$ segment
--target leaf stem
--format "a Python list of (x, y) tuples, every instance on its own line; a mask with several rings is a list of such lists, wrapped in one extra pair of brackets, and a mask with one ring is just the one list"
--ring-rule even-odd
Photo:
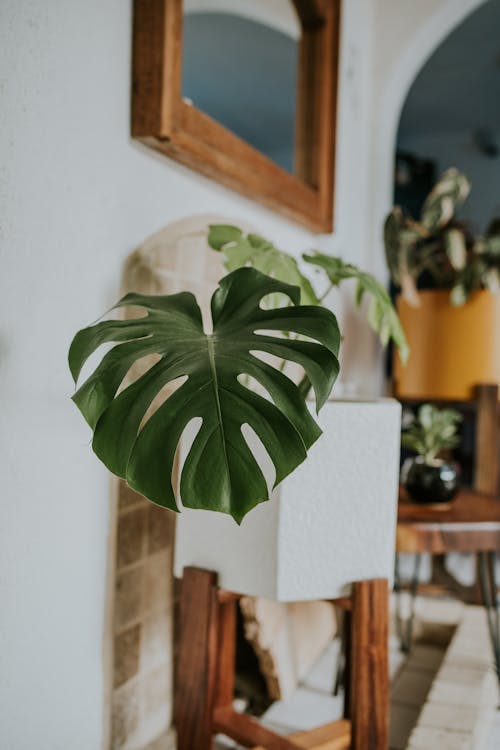
[(335, 285), (332, 283), (331, 282), (329, 286), (326, 290), (321, 296), (319, 299), (319, 303), (321, 304), (323, 302), (333, 289)]

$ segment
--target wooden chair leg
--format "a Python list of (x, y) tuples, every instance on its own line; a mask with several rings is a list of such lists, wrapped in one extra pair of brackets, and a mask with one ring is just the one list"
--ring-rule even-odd
[(352, 750), (387, 750), (388, 728), (388, 587), (386, 579), (356, 583), (353, 588), (352, 610), (347, 619), (351, 624), (348, 642), (350, 646), (348, 683), (350, 721), (342, 720), (286, 739), (266, 729), (253, 719), (233, 711), (234, 674), (237, 595), (218, 590), (216, 573), (196, 568), (185, 568), (181, 593), (179, 642), (175, 691), (175, 718), (178, 750), (210, 750), (213, 746), (213, 735), (220, 731), (248, 747), (258, 746), (267, 750), (298, 750), (302, 747), (320, 750), (344, 750), (350, 746)]
[(218, 591), (219, 607), (218, 628), (217, 682), (214, 708), (233, 708), (236, 655), (237, 605), (238, 596), (234, 594)]
[(183, 575), (180, 609), (180, 626), (175, 693), (175, 721), (177, 730), (178, 750), (208, 750), (212, 747), (213, 721), (213, 712), (218, 689), (217, 682), (219, 623), (219, 608), (217, 584), (217, 575), (212, 572), (195, 568), (186, 568)]
[(389, 605), (388, 583), (386, 579), (379, 579), (354, 583), (351, 619), (350, 694), (349, 711), (352, 726), (352, 750), (388, 750), (389, 703), (388, 637)]

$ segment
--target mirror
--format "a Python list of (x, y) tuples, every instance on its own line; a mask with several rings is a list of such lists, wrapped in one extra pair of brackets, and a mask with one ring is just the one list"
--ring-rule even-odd
[(213, 0), (134, 0), (132, 135), (147, 145), (317, 231), (328, 232), (333, 229), (334, 171), (340, 0)]
[(290, 0), (275, 0), (271, 4), (275, 15), (267, 17), (259, 3), (232, 3), (231, 13), (212, 9), (218, 3), (185, 1), (183, 30), (182, 97), (255, 148), (291, 174), (295, 171), (295, 145), (299, 46), (301, 29), (299, 21)]

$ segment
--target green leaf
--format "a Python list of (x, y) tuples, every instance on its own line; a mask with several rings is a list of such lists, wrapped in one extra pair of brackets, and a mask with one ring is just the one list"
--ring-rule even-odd
[[(172, 510), (178, 510), (171, 479), (176, 450), (184, 429), (196, 417), (203, 421), (182, 467), (180, 490), (184, 506), (227, 512), (239, 522), (250, 509), (269, 498), (267, 483), (254, 455), (243, 437), (242, 426), (248, 424), (261, 440), (274, 465), (277, 485), (305, 459), (307, 451), (321, 433), (298, 389), (288, 377), (255, 355), (260, 352), (301, 364), (312, 384), (318, 410), (328, 397), (338, 372), (339, 331), (334, 314), (321, 307), (299, 305), (300, 289), (270, 278), (253, 269), (243, 267), (222, 279), (211, 300), (213, 334), (203, 332), (201, 312), (192, 293), (157, 296), (130, 294), (118, 302), (117, 307), (141, 306), (146, 314), (140, 319), (103, 321), (77, 333), (70, 347), (69, 363), (75, 382), (87, 358), (103, 343), (116, 343), (72, 398), (94, 431), (93, 449), (107, 467), (145, 497)], [(160, 359), (139, 378), (119, 393), (119, 387), (134, 361), (154, 353)], [(146, 419), (149, 407), (164, 387), (183, 376), (187, 379)], [(282, 309), (262, 309), (261, 299), (271, 294), (287, 295), (293, 305)], [(250, 375), (268, 392), (270, 399), (251, 391), (239, 381), (239, 375)], [(308, 340), (291, 340), (282, 334), (291, 332), (306, 336)]]
[(500, 256), (500, 235), (491, 235), (484, 238), (484, 251), (489, 255), (491, 259), (497, 261)]
[(424, 404), (419, 407), (417, 419), (402, 434), (402, 445), (411, 449), (423, 456), (426, 463), (432, 463), (440, 451), (458, 446), (459, 440), (457, 433), (458, 424), (463, 418), (458, 411), (451, 409), (440, 409), (432, 404)]
[(449, 168), (441, 177), (427, 197), (422, 208), (421, 217), (421, 224), (430, 232), (436, 232), (450, 221), (458, 208), (466, 199), (470, 191), (470, 183), (466, 176), (455, 168)]
[(499, 270), (495, 268), (490, 268), (485, 274), (484, 282), (486, 287), (491, 293), (496, 294), (500, 294), (500, 277)]
[(466, 287), (462, 284), (456, 284), (452, 289), (450, 295), (451, 305), (458, 307), (464, 305), (468, 297)]
[[(242, 231), (236, 227), (225, 225), (210, 225), (208, 240), (210, 246), (217, 251), (222, 251), (225, 257), (225, 267), (229, 272), (245, 266), (249, 266), (283, 282), (299, 286), (301, 293), (301, 304), (310, 305), (318, 305), (319, 301), (310, 282), (300, 271), (296, 260), (290, 255), (278, 249), (270, 242), (256, 234), (244, 235)], [(272, 306), (278, 306), (280, 299), (272, 298)]]
[(463, 231), (456, 228), (452, 228), (445, 232), (444, 237), (445, 249), (450, 262), (454, 270), (459, 271), (463, 270), (467, 261), (467, 252), (465, 236)]
[(212, 248), (218, 251), (222, 250), (223, 247), (229, 243), (238, 241), (242, 235), (242, 231), (236, 227), (229, 225), (211, 225), (209, 228), (208, 243)]
[(391, 338), (399, 351), (399, 355), (403, 363), (407, 361), (409, 354), (409, 347), (402, 327), (399, 318), (388, 293), (382, 285), (371, 275), (362, 271), (354, 265), (345, 263), (339, 258), (316, 252), (314, 255), (303, 255), (304, 260), (309, 263), (320, 267), (324, 269), (332, 285), (338, 286), (342, 280), (352, 278), (357, 280), (356, 300), (359, 305), (365, 293), (369, 294), (371, 298), (368, 313), (368, 319), (371, 326), (378, 334), (384, 347)]
[(425, 404), (420, 407), (418, 415), (419, 421), (424, 430), (428, 430), (431, 429), (434, 419), (435, 412), (435, 408), (430, 404)]

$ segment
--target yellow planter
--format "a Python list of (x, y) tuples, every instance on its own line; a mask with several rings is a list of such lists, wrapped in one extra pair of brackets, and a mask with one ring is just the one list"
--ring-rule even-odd
[(411, 350), (409, 361), (405, 368), (395, 356), (394, 372), (396, 393), (398, 397), (412, 399), (437, 399), (466, 400), (472, 398), (474, 386), (482, 384), (500, 383), (500, 296), (483, 290), (475, 293), (463, 307), (453, 307), (449, 300), (449, 291), (432, 291), (420, 291), (421, 306), (417, 308), (412, 307), (400, 296), (397, 302), (397, 307)]

